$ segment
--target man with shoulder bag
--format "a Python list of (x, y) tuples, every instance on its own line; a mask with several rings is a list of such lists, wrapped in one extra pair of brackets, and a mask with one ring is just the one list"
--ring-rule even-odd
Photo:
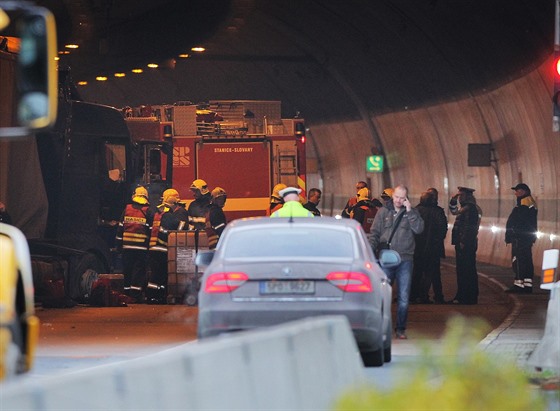
[(395, 267), (383, 269), (392, 284), (396, 283), (398, 288), (397, 303), (396, 339), (407, 339), (406, 326), (413, 265), (413, 260), (415, 245), (414, 234), (420, 234), (424, 228), (424, 222), (417, 210), (413, 208), (408, 198), (408, 190), (403, 184), (394, 188), (393, 203), (389, 202), (379, 210), (376, 215), (370, 231), (370, 243), (373, 250), (377, 252), (389, 248), (398, 252), (401, 257), (401, 263)]

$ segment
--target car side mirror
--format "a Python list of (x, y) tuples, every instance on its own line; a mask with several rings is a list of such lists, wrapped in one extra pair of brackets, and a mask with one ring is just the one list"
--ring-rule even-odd
[(1, 27), (1, 34), (19, 41), (19, 52), (16, 58), (15, 77), (14, 81), (17, 85), (17, 97), (14, 101), (17, 112), (17, 124), (0, 128), (0, 137), (14, 137), (28, 135), (32, 131), (46, 128), (53, 125), (56, 121), (58, 97), (58, 82), (55, 58), (57, 54), (56, 28), (53, 14), (47, 9), (32, 5), (28, 2), (0, 2), (0, 8), (2, 12)]
[(381, 267), (385, 268), (389, 268), (394, 267), (400, 264), (402, 260), (401, 259), (400, 254), (396, 251), (389, 249), (380, 250), (379, 261)]

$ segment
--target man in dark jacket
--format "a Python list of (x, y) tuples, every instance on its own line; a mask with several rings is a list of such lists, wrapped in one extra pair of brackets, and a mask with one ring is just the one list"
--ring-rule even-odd
[(227, 223), (226, 215), (223, 211), (227, 198), (227, 193), (222, 187), (215, 187), (211, 193), (211, 201), (207, 209), (206, 220), (206, 228), (205, 228), (208, 240), (208, 246), (210, 250), (215, 249), (220, 236), (225, 228)]
[(452, 214), (457, 216), (452, 231), (452, 243), (455, 247), (456, 257), (457, 291), (456, 296), (448, 303), (459, 304), (477, 304), (479, 291), (478, 282), (478, 276), (476, 266), (476, 254), (478, 246), (478, 233), (482, 215), (482, 211), (476, 203), (473, 193), (475, 189), (458, 186), (458, 192), (449, 200), (449, 209)]
[(205, 230), (206, 224), (206, 217), (207, 209), (211, 199), (211, 194), (205, 181), (201, 179), (198, 179), (193, 181), (192, 185), (190, 187), (191, 192), (193, 193), (194, 199), (189, 205), (188, 211), (189, 219), (189, 229)]
[(370, 243), (374, 252), (380, 243), (389, 241), (393, 231), (394, 233), (390, 242), (390, 248), (398, 252), (401, 257), (401, 263), (394, 267), (383, 269), (392, 284), (396, 283), (398, 288), (397, 303), (396, 338), (401, 339), (408, 339), (405, 332), (408, 313), (409, 296), (413, 264), (413, 257), (415, 245), (414, 235), (422, 232), (424, 228), (424, 222), (417, 210), (413, 208), (408, 198), (408, 190), (405, 186), (399, 185), (394, 189), (392, 202), (381, 208), (376, 215), (370, 233)]
[(429, 303), (433, 302), (429, 298), (429, 290), (433, 286), (434, 297), (434, 301), (439, 304), (444, 303), (444, 299), (441, 280), (440, 259), (445, 256), (444, 246), (443, 242), (447, 232), (447, 220), (444, 210), (437, 205), (437, 189), (431, 188), (424, 192), (421, 196), (420, 202), (416, 208), (424, 221), (424, 231), (415, 236), (415, 241), (414, 266), (410, 300), (416, 303)]
[(320, 210), (317, 207), (321, 199), (322, 193), (321, 189), (315, 188), (311, 188), (308, 193), (308, 201), (303, 205), (307, 210), (311, 211), (314, 216), (319, 217), (321, 216)]
[(532, 256), (532, 245), (536, 241), (537, 225), (537, 214), (538, 212), (535, 201), (531, 195), (530, 188), (525, 184), (521, 183), (513, 187), (514, 192), (517, 199), (516, 204), (507, 220), (506, 227), (505, 240), (506, 244), (512, 244), (512, 267), (515, 274), (513, 286), (506, 290), (506, 292), (521, 293), (532, 293), (533, 285), (534, 268)]

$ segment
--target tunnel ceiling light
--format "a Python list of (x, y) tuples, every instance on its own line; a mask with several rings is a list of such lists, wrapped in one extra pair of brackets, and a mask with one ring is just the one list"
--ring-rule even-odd
[(114, 77), (121, 78), (126, 76), (126, 74), (122, 72), (118, 72), (114, 74)]
[(98, 81), (107, 81), (108, 78), (105, 76), (97, 76), (96, 79)]
[(177, 56), (180, 58), (189, 58), (190, 56), (191, 55), (186, 53), (182, 53)]
[(132, 69), (131, 71), (136, 74), (138, 74), (143, 73), (143, 69), (139, 68), (134, 68), (136, 69)]
[(147, 64), (147, 67), (152, 68), (158, 68), (159, 66), (158, 64), (154, 63), (151, 63)]
[(80, 86), (84, 86), (88, 84), (88, 82), (86, 81), (79, 81), (77, 84)]
[(65, 50), (58, 51), (58, 54), (61, 55), (66, 55), (70, 54), (70, 51), (66, 50)]
[(197, 47), (193, 47), (192, 46), (191, 51), (196, 52), (204, 52), (206, 49), (205, 48), (200, 46), (195, 46)]
[(78, 49), (79, 47), (79, 45), (75, 44), (67, 44), (63, 47), (70, 49)]

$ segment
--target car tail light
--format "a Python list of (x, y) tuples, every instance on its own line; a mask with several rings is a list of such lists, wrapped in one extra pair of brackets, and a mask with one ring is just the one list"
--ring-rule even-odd
[(337, 287), (346, 292), (370, 292), (373, 290), (371, 282), (369, 276), (363, 273), (359, 272), (332, 272), (327, 275), (327, 280)]
[(232, 292), (244, 283), (248, 278), (247, 274), (240, 272), (227, 272), (223, 273), (216, 273), (212, 274), (207, 278), (204, 291), (207, 293), (225, 293)]

